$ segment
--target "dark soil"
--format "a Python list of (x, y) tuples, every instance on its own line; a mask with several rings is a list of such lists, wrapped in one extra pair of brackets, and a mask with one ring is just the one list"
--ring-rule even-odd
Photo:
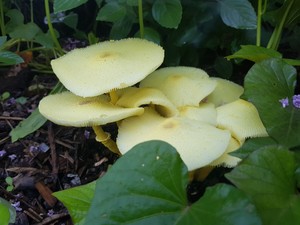
[[(100, 143), (96, 142), (92, 131), (88, 128), (75, 128), (58, 126), (48, 122), (38, 130), (24, 138), (12, 143), (9, 134), (12, 129), (18, 125), (18, 123), (28, 117), (33, 110), (38, 107), (39, 100), (49, 92), (55, 84), (56, 81), (53, 75), (45, 75), (35, 74), (27, 68), (18, 69), (13, 67), (0, 70), (0, 95), (5, 92), (9, 92), (10, 96), (4, 100), (0, 100), (0, 197), (10, 201), (15, 207), (17, 211), (17, 219), (15, 224), (25, 225), (30, 224), (72, 224), (70, 217), (66, 209), (51, 193), (87, 183), (96, 179), (101, 176), (106, 172), (108, 165), (114, 163), (117, 157), (102, 146)], [(5, 180), (8, 177), (13, 178), (13, 191), (7, 190), (9, 187)], [(108, 132), (113, 132), (112, 127), (104, 127)]]

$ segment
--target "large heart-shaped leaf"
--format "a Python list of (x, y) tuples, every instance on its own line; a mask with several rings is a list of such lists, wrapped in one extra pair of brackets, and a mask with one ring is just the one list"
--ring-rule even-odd
[(280, 224), (298, 224), (300, 220), (300, 197), (297, 191), (296, 186), (295, 174), (296, 166), (294, 155), (293, 153), (286, 149), (278, 149), (271, 147), (255, 151), (230, 173), (226, 175), (227, 178), (247, 194), (252, 197), (264, 223), (265, 224), (279, 225)]
[(85, 224), (106, 225), (112, 224), (117, 225), (122, 224), (133, 225), (151, 224), (162, 225), (177, 224), (181, 225), (186, 224), (213, 225), (217, 224), (228, 225), (240, 225), (242, 220), (245, 225), (256, 224), (261, 224), (260, 220), (257, 216), (255, 208), (241, 191), (229, 185), (217, 185), (207, 190), (202, 198), (196, 203), (190, 206), (187, 200), (186, 192), (186, 188), (188, 180), (187, 168), (174, 148), (165, 142), (159, 141), (150, 141), (137, 145), (118, 160), (106, 174), (105, 176), (97, 181), (95, 195), (86, 219)]
[(85, 217), (90, 207), (91, 202), (94, 195), (95, 186), (96, 182), (91, 182), (91, 183), (84, 185), (76, 187), (62, 191), (56, 192), (53, 195), (56, 197), (67, 207), (70, 214), (75, 225), (79, 225), (84, 223)]
[[(264, 124), (267, 130), (268, 134), (280, 144), (290, 147), (300, 145), (299, 132), (300, 134), (300, 109), (294, 107), (291, 101), (294, 91), (296, 83), (296, 69), (279, 59), (269, 59), (254, 65), (248, 72), (246, 76), (244, 85), (245, 89), (244, 97), (255, 105)], [(279, 100), (288, 98), (291, 103), (285, 108)]]

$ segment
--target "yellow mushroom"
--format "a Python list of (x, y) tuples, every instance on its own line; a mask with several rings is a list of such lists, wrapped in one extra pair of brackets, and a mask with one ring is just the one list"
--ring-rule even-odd
[(121, 153), (124, 154), (137, 144), (145, 141), (154, 140), (161, 140), (167, 142), (175, 147), (190, 171), (203, 166), (207, 165), (222, 155), (228, 146), (230, 139), (230, 131), (222, 130), (203, 122), (182, 117), (172, 117), (166, 118), (161, 116), (153, 108), (145, 108), (144, 114), (140, 116), (124, 119), (120, 124), (117, 140), (117, 144)]
[(216, 85), (216, 81), (210, 79), (206, 72), (200, 69), (192, 67), (187, 67), (180, 66), (176, 67), (168, 67), (156, 70), (140, 82), (140, 87), (149, 87), (158, 89), (162, 91), (167, 97), (176, 107), (187, 106), (198, 106), (201, 101), (206, 97), (215, 89)]
[(238, 100), (244, 91), (243, 87), (235, 83), (225, 79), (214, 77), (210, 78), (215, 81), (216, 81), (216, 87), (211, 94), (209, 94), (206, 98), (206, 102), (213, 103), (216, 107)]
[(178, 108), (179, 110), (179, 115), (183, 117), (187, 117), (187, 118), (196, 120), (200, 121), (216, 126), (217, 122), (217, 112), (214, 106), (214, 104), (210, 103), (199, 103), (201, 104), (197, 107), (193, 106), (183, 106)]
[[(54, 72), (65, 87), (77, 96), (86, 97), (92, 97), (101, 95), (105, 93), (110, 93), (110, 101), (113, 105), (117, 100), (116, 89), (125, 88), (137, 83), (160, 66), (164, 58), (164, 50), (158, 45), (152, 42), (146, 40), (135, 38), (130, 38), (117, 41), (106, 41), (84, 48), (72, 50), (65, 55), (51, 61), (51, 65)], [(93, 128), (97, 136), (97, 140), (105, 140), (109, 139), (109, 135), (104, 132), (100, 126), (93, 125)]]
[(144, 88), (128, 87), (130, 88), (123, 89), (118, 92), (119, 96), (119, 98), (115, 105), (118, 105), (124, 107), (130, 108), (137, 107), (144, 105), (154, 105), (155, 109), (162, 115), (167, 117), (174, 116), (178, 114), (178, 110), (176, 108), (167, 98), (162, 92), (156, 89), (150, 88)]
[(152, 42), (137, 38), (129, 38), (116, 41), (107, 41), (79, 49), (75, 49), (69, 52), (65, 55), (61, 57), (51, 61), (52, 68), (54, 72), (65, 87), (76, 95), (84, 97), (90, 97), (99, 95), (110, 92), (112, 90), (124, 88), (136, 84), (160, 66), (164, 58), (164, 50), (158, 45)]
[[(81, 127), (102, 125), (113, 122), (118, 121), (131, 116), (137, 115), (141, 115), (145, 109), (136, 107), (132, 108), (126, 108), (118, 106), (113, 105), (109, 102), (109, 98), (104, 95), (93, 97), (82, 98), (84, 97), (77, 96), (72, 93), (67, 91), (57, 94), (47, 96), (40, 101), (39, 106), (39, 110), (41, 114), (51, 121), (57, 124), (67, 126)], [(118, 150), (114, 142), (110, 141), (108, 133), (102, 133), (95, 129), (97, 136), (97, 141), (104, 141), (103, 145), (104, 144), (108, 143), (108, 148), (112, 148), (111, 150), (118, 154)]]
[(268, 136), (265, 128), (260, 118), (257, 110), (253, 104), (247, 101), (240, 99), (236, 100), (236, 101), (217, 107), (217, 127), (228, 130), (230, 131), (233, 137), (241, 143), (243, 143), (246, 138), (253, 137), (259, 137)]
[(244, 143), (241, 143), (235, 139), (231, 137), (229, 144), (225, 152), (218, 158), (211, 163), (210, 162), (210, 166), (223, 166), (231, 168), (231, 167), (235, 167), (241, 160), (240, 158), (230, 155), (229, 153), (234, 151), (241, 147), (241, 145)]

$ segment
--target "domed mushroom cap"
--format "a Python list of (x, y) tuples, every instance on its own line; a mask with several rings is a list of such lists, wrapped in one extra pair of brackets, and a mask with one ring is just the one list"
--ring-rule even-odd
[(129, 118), (122, 121), (119, 127), (119, 131), (117, 139), (117, 144), (121, 153), (124, 154), (134, 146), (139, 143), (151, 140), (161, 140), (167, 142), (176, 148), (189, 170), (193, 170), (206, 165), (210, 163), (224, 153), (230, 141), (230, 132), (216, 128), (206, 123), (199, 121), (181, 117), (175, 117), (165, 118), (161, 116), (154, 110), (150, 108), (146, 108), (145, 113), (141, 116)]
[(244, 100), (240, 99), (222, 106), (216, 108), (217, 110), (217, 127), (224, 129), (229, 130), (234, 138), (238, 140), (242, 144), (246, 138), (253, 137), (259, 137), (268, 136), (265, 128), (260, 118), (257, 110), (253, 104)]
[(149, 87), (158, 89), (162, 91), (173, 104), (178, 107), (189, 105), (190, 106), (198, 106), (200, 102), (214, 90), (216, 86), (216, 81), (210, 79), (206, 72), (200, 69), (191, 67), (186, 67), (181, 66), (177, 67), (167, 67), (159, 69), (148, 75), (145, 79), (140, 82), (140, 87)]
[(229, 144), (225, 152), (218, 158), (211, 163), (209, 164), (212, 166), (223, 166), (231, 168), (236, 166), (241, 160), (240, 158), (233, 156), (228, 153), (230, 153), (237, 150), (237, 149), (241, 147), (242, 144), (238, 141), (235, 139), (231, 137)]
[(80, 127), (100, 125), (106, 124), (112, 122), (118, 121), (125, 118), (136, 115), (140, 115), (144, 112), (144, 108), (125, 108), (118, 106), (113, 105), (109, 103), (109, 99), (107, 96), (103, 95), (95, 97), (84, 98), (79, 96), (77, 96), (70, 92), (65, 92), (57, 94), (51, 95), (46, 96), (40, 101), (39, 108), (40, 113), (48, 119), (53, 122), (60, 125), (69, 126)]
[(179, 115), (183, 117), (187, 117), (187, 118), (196, 120), (200, 121), (216, 126), (217, 122), (217, 112), (215, 108), (214, 104), (210, 103), (201, 103), (198, 107), (194, 106), (183, 106), (179, 108)]
[(157, 89), (149, 88), (144, 88), (128, 87), (128, 88), (120, 90), (119, 93), (119, 99), (116, 103), (116, 105), (129, 108), (138, 107), (143, 105), (147, 105), (151, 104), (155, 106), (156, 111), (157, 111), (162, 115), (167, 117), (174, 116), (178, 114), (178, 110), (176, 108), (167, 98), (162, 92)]
[(239, 99), (239, 98), (242, 94), (244, 92), (244, 88), (241, 86), (231, 81), (220, 78), (212, 77), (211, 79), (216, 81), (216, 87), (211, 94), (206, 97), (206, 102), (213, 103), (217, 107), (234, 101)]
[(107, 41), (79, 49), (75, 49), (63, 56), (57, 59), (51, 61), (52, 68), (54, 72), (65, 87), (76, 95), (84, 97), (90, 97), (100, 95), (108, 92), (114, 89), (124, 88), (133, 85), (137, 83), (160, 66), (164, 58), (164, 50), (158, 45), (152, 42), (142, 39), (132, 38), (115, 41)]

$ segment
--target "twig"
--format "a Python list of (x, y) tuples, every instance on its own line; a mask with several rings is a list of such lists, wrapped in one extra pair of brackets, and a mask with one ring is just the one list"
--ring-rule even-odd
[(13, 167), (11, 168), (7, 168), (6, 171), (10, 172), (19, 173), (17, 174), (23, 173), (38, 174), (38, 173), (43, 174), (49, 174), (49, 171), (47, 170), (38, 169), (30, 167)]
[(51, 224), (55, 224), (55, 221), (58, 220), (59, 220), (65, 217), (69, 217), (69, 214), (67, 213), (62, 213), (60, 214), (56, 214), (50, 217), (45, 218), (43, 221), (37, 224), (34, 225), (44, 225)]
[(58, 165), (57, 160), (56, 147), (55, 143), (53, 130), (51, 121), (48, 126), (48, 139), (51, 151), (51, 157), (52, 171), (53, 175), (57, 176), (58, 172)]
[(0, 116), (0, 120), (14, 120), (21, 121), (25, 119), (21, 117), (16, 117), (4, 116)]

